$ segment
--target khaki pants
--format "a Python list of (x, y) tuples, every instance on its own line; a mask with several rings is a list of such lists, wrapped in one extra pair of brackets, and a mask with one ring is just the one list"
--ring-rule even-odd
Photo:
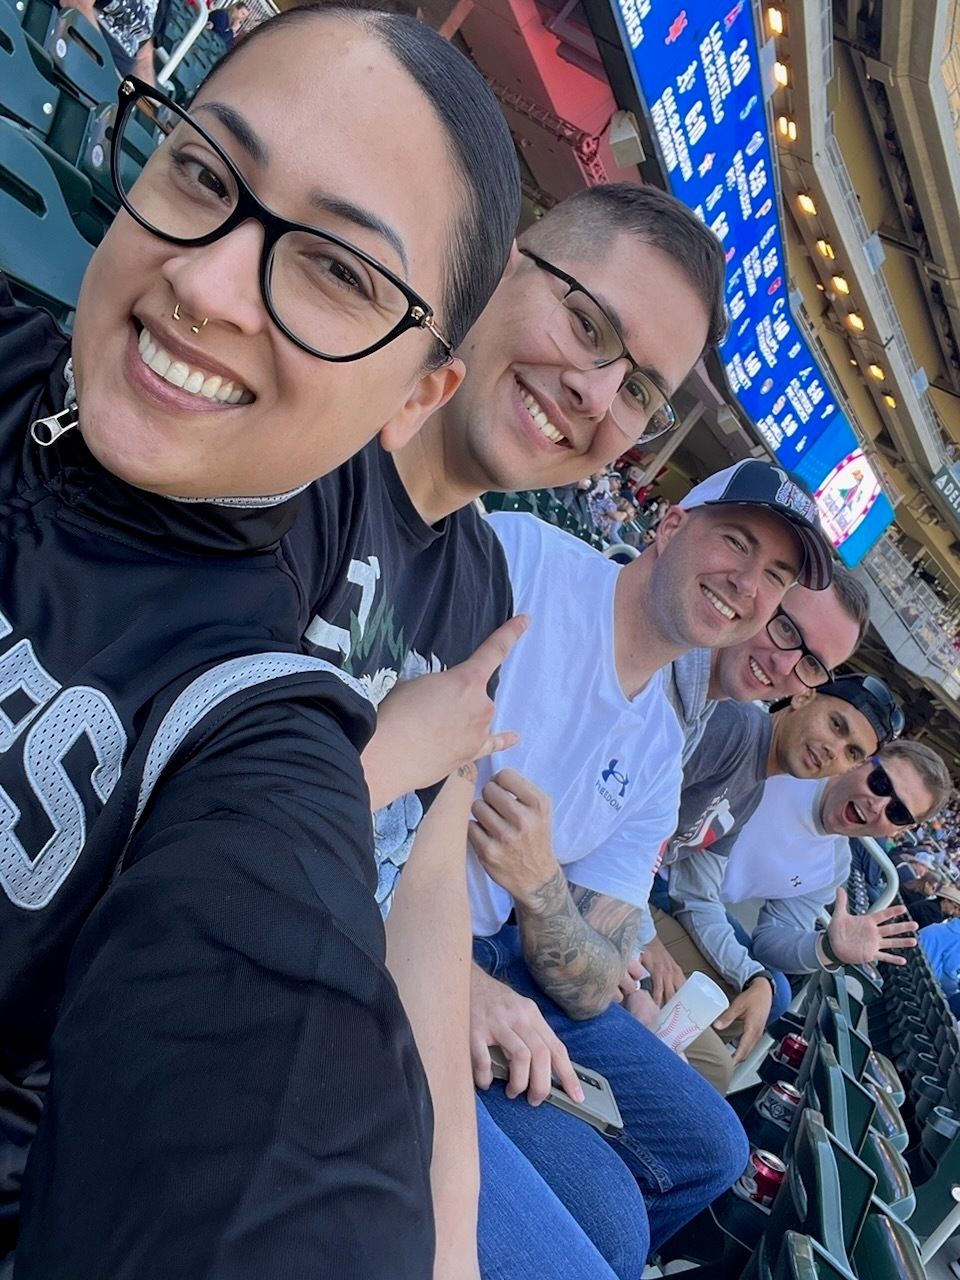
[[(716, 983), (731, 1001), (739, 993), (720, 976), (702, 954), (688, 933), (678, 921), (653, 906), (652, 917), (660, 940), (687, 977), (696, 972), (704, 973)], [(722, 1094), (727, 1093), (735, 1068), (727, 1044), (718, 1032), (709, 1027), (683, 1051), (690, 1065)], [(734, 1038), (739, 1023), (724, 1033)]]

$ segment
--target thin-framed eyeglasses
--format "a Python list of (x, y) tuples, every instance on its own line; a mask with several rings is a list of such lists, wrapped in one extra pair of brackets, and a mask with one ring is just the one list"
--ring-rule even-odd
[(893, 782), (878, 757), (874, 755), (871, 759), (873, 768), (867, 778), (867, 785), (872, 794), (879, 797), (889, 797), (889, 801), (885, 808), (886, 817), (896, 827), (908, 827), (916, 825), (917, 820), (897, 794)]
[(798, 650), (800, 655), (794, 668), (794, 673), (807, 688), (815, 688), (828, 682), (833, 679), (833, 673), (822, 661), (819, 657), (807, 648), (805, 640), (794, 620), (780, 606), (766, 625), (767, 634), (776, 647), (783, 651)]
[(375, 353), (410, 329), (425, 329), (437, 340), (449, 360), (453, 349), (435, 323), (432, 307), (393, 271), (356, 246), (334, 234), (277, 215), (258, 198), (223, 147), (185, 109), (134, 76), (122, 80), (111, 152), (112, 179), (125, 210), (146, 230), (170, 243), (200, 247), (212, 244), (251, 219), (262, 227), (264, 236), (259, 267), (259, 284), (269, 317), (286, 336), (306, 353), (329, 362), (350, 362)]
[(566, 285), (566, 290), (548, 320), (548, 332), (563, 357), (579, 370), (602, 369), (623, 360), (629, 366), (610, 408), (611, 415), (619, 428), (633, 444), (647, 443), (677, 426), (678, 415), (665, 391), (630, 353), (617, 326), (603, 306), (576, 278), (529, 250), (521, 249), (521, 253), (542, 270)]

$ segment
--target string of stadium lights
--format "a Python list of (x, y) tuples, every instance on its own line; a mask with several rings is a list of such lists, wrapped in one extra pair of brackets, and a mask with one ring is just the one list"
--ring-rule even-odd
[[(767, 7), (766, 16), (768, 34), (771, 39), (784, 38), (787, 33), (785, 16), (780, 8), (772, 5)], [(777, 55), (774, 63), (773, 74), (779, 93), (787, 95), (790, 87), (790, 68), (780, 49), (775, 45)], [(796, 120), (784, 111), (777, 116), (777, 129), (782, 145), (796, 142), (798, 135)], [(849, 329), (858, 334), (865, 333), (866, 323), (863, 317), (855, 308), (845, 313), (844, 319)], [(806, 217), (813, 218), (817, 216), (816, 204), (809, 192), (801, 192), (797, 198), (797, 206)], [(850, 284), (841, 272), (831, 274), (831, 283), (836, 294), (850, 298)], [(830, 262), (835, 261), (835, 252), (828, 239), (820, 236), (815, 243), (820, 256)], [(887, 377), (884, 370), (878, 363), (870, 362), (866, 367), (869, 377), (882, 385)], [(893, 411), (898, 407), (896, 397), (886, 388), (881, 385), (878, 392), (886, 406)], [(819, 281), (816, 287), (822, 292), (826, 293), (826, 286)], [(859, 368), (859, 362), (851, 356), (850, 364)], [(785, 104), (789, 111), (789, 100)]]

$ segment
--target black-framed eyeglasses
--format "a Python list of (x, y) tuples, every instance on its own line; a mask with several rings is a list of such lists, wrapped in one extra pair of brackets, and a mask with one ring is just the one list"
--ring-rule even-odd
[(892, 781), (877, 755), (870, 758), (873, 768), (867, 778), (867, 786), (873, 794), (881, 798), (889, 797), (889, 801), (885, 808), (886, 817), (893, 825), (903, 828), (916, 825), (917, 820), (897, 794)]
[(618, 328), (599, 301), (574, 277), (526, 248), (521, 253), (542, 270), (564, 283), (568, 288), (548, 320), (548, 331), (561, 354), (574, 367), (583, 371), (604, 368), (623, 360), (630, 365), (610, 409), (612, 418), (633, 444), (646, 443), (677, 426), (678, 416), (666, 393), (642, 368), (628, 350)]
[(807, 688), (815, 688), (828, 682), (833, 679), (833, 673), (822, 661), (819, 657), (807, 648), (805, 640), (794, 620), (780, 606), (766, 625), (767, 634), (777, 648), (784, 651), (798, 650), (800, 654), (794, 668), (794, 673)]
[(301, 349), (328, 362), (355, 361), (374, 353), (410, 329), (427, 329), (450, 357), (453, 349), (436, 325), (431, 306), (392, 271), (359, 248), (333, 234), (279, 216), (260, 201), (223, 148), (177, 104), (133, 75), (121, 81), (111, 160), (113, 182), (126, 211), (146, 230), (175, 245), (209, 246), (251, 219), (263, 227), (264, 237), (260, 263), (260, 287), (269, 316), (282, 332)]

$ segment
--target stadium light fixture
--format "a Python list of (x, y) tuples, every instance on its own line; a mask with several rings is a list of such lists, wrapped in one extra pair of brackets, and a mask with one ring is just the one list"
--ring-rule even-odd
[(800, 209), (805, 213), (812, 216), (816, 216), (816, 206), (812, 198), (807, 193), (801, 193), (798, 198), (798, 204)]

